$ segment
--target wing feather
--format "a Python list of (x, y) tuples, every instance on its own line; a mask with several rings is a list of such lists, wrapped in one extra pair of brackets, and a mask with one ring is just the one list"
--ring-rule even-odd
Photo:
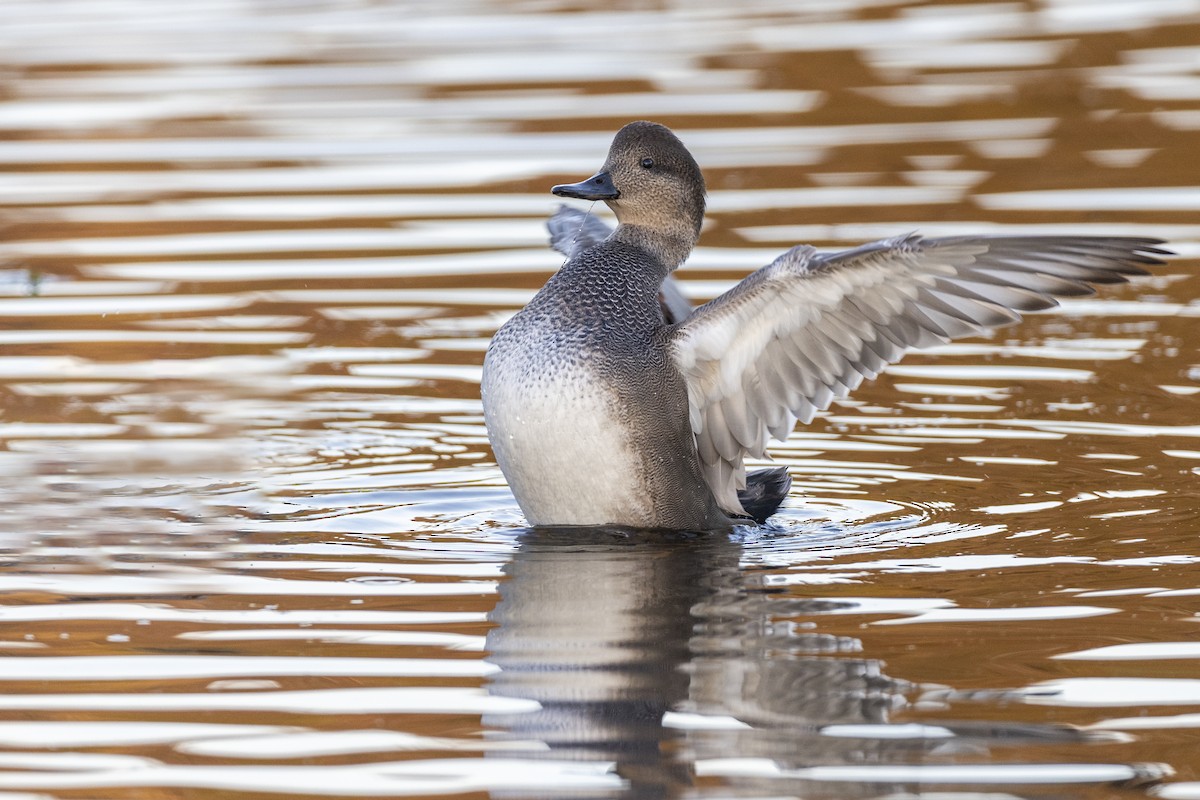
[(612, 232), (611, 228), (602, 220), (590, 214), (562, 204), (547, 221), (546, 226), (550, 236), (550, 244), (553, 249), (569, 259), (607, 238)]
[(690, 419), (705, 477), (723, 509), (744, 514), (736, 492), (745, 486), (745, 456), (764, 457), (768, 438), (785, 439), (797, 419), (804, 423), (912, 349), (941, 343), (1019, 321), (1022, 312), (1054, 307), (1057, 298), (1092, 294), (1092, 284), (1118, 283), (1147, 273), (1145, 266), (1162, 263), (1159, 239), (1113, 237), (955, 237), (927, 240), (915, 234), (872, 243), (839, 254), (819, 254), (808, 246), (794, 247), (670, 329), (671, 355), (688, 384)]

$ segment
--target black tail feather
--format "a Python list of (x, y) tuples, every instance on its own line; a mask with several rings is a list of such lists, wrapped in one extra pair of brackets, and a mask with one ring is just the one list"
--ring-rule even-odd
[(775, 467), (748, 473), (746, 488), (738, 493), (739, 500), (749, 516), (761, 525), (775, 513), (787, 495), (791, 485), (791, 478), (785, 467)]

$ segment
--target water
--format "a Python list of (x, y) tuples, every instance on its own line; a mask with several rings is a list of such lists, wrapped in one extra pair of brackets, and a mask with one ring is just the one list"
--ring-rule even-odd
[[(11, 2), (0, 5), (0, 559), (0, 798), (435, 797), (1200, 797), (1200, 590), (1197, 586), (1200, 362), (1196, 350), (1200, 97), (1200, 1), (927, 4), (873, 0), (581, 6), (563, 2)], [(794, 494), (771, 527), (694, 537), (527, 531), (487, 447), (477, 384), (487, 338), (561, 262), (544, 244), (550, 185), (591, 175), (620, 124), (644, 116), (674, 126), (706, 169), (712, 212), (699, 249), (681, 276), (692, 299), (708, 299), (797, 241), (833, 248), (905, 232), (1115, 233), (1166, 237), (1180, 256), (1151, 277), (1031, 318), (1019, 327), (913, 355), (773, 449), (795, 478)]]

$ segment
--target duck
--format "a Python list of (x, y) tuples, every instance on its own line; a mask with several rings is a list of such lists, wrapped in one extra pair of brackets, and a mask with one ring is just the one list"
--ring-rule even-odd
[(768, 459), (768, 443), (785, 437), (911, 351), (1018, 322), (1022, 313), (1054, 307), (1058, 298), (1091, 295), (1098, 284), (1115, 284), (1145, 274), (1168, 254), (1161, 239), (1119, 236), (970, 235), (930, 238), (912, 232), (834, 253), (797, 244), (711, 301), (692, 309), (673, 278), (699, 240), (706, 204), (706, 184), (699, 165), (675, 132), (658, 123), (636, 120), (618, 130), (600, 170), (584, 181), (552, 187), (555, 197), (604, 202), (616, 216), (615, 228), (583, 212), (564, 207), (550, 219), (551, 242), (567, 259), (531, 300), (495, 332), (484, 359), (480, 396), (494, 457), (527, 521), (534, 527), (605, 526), (693, 531), (729, 530), (734, 525), (765, 523), (788, 496), (791, 481), (784, 467), (746, 470), (746, 458)]

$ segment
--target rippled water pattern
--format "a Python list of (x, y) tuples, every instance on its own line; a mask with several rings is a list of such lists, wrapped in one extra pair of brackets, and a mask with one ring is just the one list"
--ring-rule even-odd
[[(1026, 0), (951, 4), (869, 0), (637, 3), (230, 0), (7, 0), (0, 5), (0, 791), (4, 800), (269, 797), (954, 798), (1200, 798), (1199, 360), (1196, 260), (1200, 248), (1200, 0)], [(676, 127), (707, 172), (711, 212), (700, 248), (680, 275), (693, 300), (710, 298), (796, 241), (834, 248), (906, 232), (1110, 233), (1166, 237), (1179, 255), (1154, 275), (994, 334), (913, 355), (773, 449), (796, 485), (774, 525), (718, 537), (528, 531), (488, 449), (477, 390), (487, 339), (562, 261), (545, 246), (550, 185), (591, 175), (621, 123), (646, 116)]]

